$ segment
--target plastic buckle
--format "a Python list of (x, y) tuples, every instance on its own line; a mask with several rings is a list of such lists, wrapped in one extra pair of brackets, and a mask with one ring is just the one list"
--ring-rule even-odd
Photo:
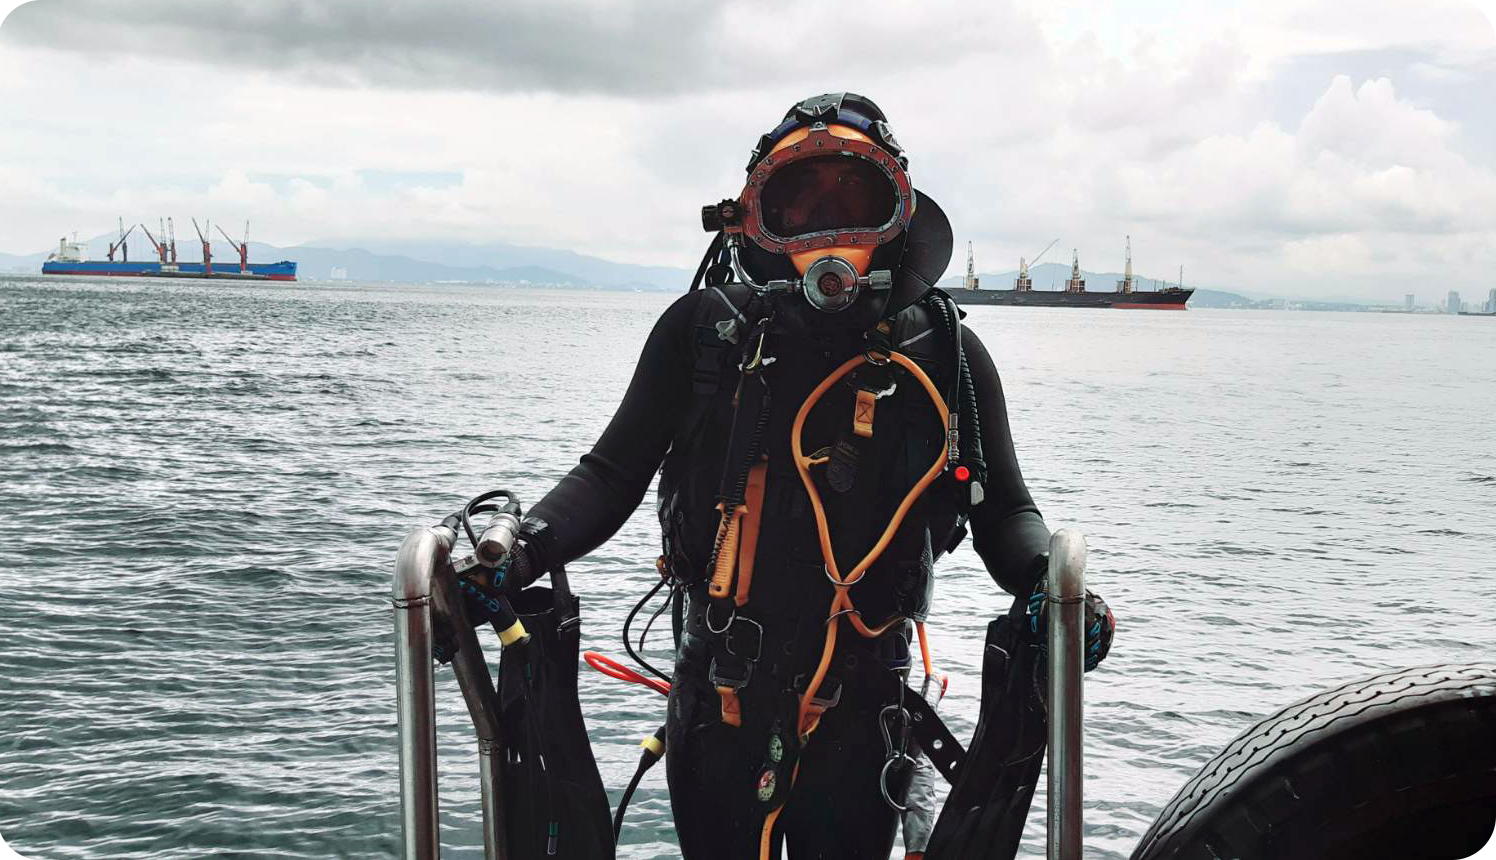
[[(841, 699), (844, 686), (840, 679), (833, 675), (828, 674), (824, 679), (816, 695), (810, 698), (809, 704), (823, 711), (828, 710), (838, 705)], [(793, 685), (796, 690), (803, 691), (809, 681), (809, 675), (802, 673), (794, 677)], [(825, 691), (835, 685), (832, 693), (828, 696)]]
[[(736, 667), (724, 666), (715, 656), (710, 663), (708, 672), (709, 680), (714, 687), (724, 687), (736, 690), (745, 686), (750, 682), (753, 672), (753, 661), (745, 660)], [(732, 673), (734, 668), (741, 669), (736, 674)]]

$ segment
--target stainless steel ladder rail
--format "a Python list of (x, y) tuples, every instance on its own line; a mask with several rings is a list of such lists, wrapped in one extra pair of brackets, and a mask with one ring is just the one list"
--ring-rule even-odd
[(1046, 588), (1048, 668), (1047, 860), (1080, 860), (1082, 852), (1083, 784), (1083, 697), (1085, 646), (1085, 567), (1087, 551), (1083, 536), (1077, 530), (1063, 529), (1052, 534)]
[(449, 555), (457, 537), (451, 528), (438, 526), (413, 530), (399, 549), (391, 587), (394, 610), (403, 857), (407, 860), (437, 860), (440, 855), (433, 644), (434, 640), (433, 616), (449, 618), (459, 647), (451, 663), (477, 734), (486, 860), (507, 860), (498, 754), (499, 723), (497, 694), (473, 628), (466, 621)]
[[(435, 722), (432, 612), (463, 617), (450, 565), (450, 553), (457, 535), (450, 529), (440, 526), (413, 530), (399, 549), (392, 585), (395, 633), (403, 856), (409, 860), (437, 860), (440, 855)], [(1052, 535), (1047, 579), (1048, 697), (1049, 702), (1047, 852), (1048, 860), (1081, 860), (1082, 842), (1083, 778), (1083, 699), (1086, 544), (1079, 531), (1064, 529)], [(496, 754), (498, 733), (496, 692), (471, 626), (461, 622), (454, 626), (460, 642), (453, 666), (478, 735), (486, 859), (506, 859)]]
[(396, 676), (403, 856), (409, 860), (434, 860), (440, 855), (435, 720), (435, 691), (433, 658), (432, 591), (438, 569), (447, 564), (456, 535), (449, 528), (419, 528), (410, 533), (398, 551), (392, 585), (392, 600), (394, 611)]

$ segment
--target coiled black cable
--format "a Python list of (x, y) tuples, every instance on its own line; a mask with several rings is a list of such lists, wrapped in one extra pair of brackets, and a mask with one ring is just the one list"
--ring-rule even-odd
[(953, 343), (955, 356), (956, 408), (958, 412), (959, 448), (959, 461), (971, 469), (977, 481), (985, 481), (986, 471), (981, 442), (981, 427), (976, 398), (975, 387), (964, 352), (959, 313), (955, 308), (953, 300), (942, 294), (930, 293), (931, 301)]
[[(630, 635), (631, 625), (642, 608), (670, 581), (662, 577), (634, 606), (628, 614), (622, 627), (622, 639), (624, 647), (631, 659), (644, 669), (667, 683), (673, 683), (672, 676), (661, 671), (644, 658), (634, 647)], [(658, 615), (671, 605), (668, 600), (651, 619), (640, 638), (640, 649), (642, 649), (650, 626)]]
[[(477, 513), (507, 511), (517, 517), (522, 516), (522, 511), (518, 498), (513, 492), (503, 489), (498, 489), (485, 492), (471, 499), (460, 512), (460, 523), (467, 535), (472, 546), (477, 547), (478, 537), (471, 526), (471, 517)], [(492, 500), (500, 497), (506, 498), (504, 505), (491, 504)]]
[(981, 481), (985, 482), (987, 476), (982, 447), (982, 432), (974, 382), (964, 352), (959, 314), (956, 310), (954, 300), (947, 297), (941, 303), (946, 304), (954, 322), (960, 380), (962, 418), (964, 458)]

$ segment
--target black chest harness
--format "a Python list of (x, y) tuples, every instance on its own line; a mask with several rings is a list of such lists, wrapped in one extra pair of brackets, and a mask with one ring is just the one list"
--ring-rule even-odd
[[(691, 329), (693, 403), (662, 467), (658, 508), (664, 535), (664, 570), (691, 595), (683, 623), (686, 647), (704, 650), (726, 725), (743, 725), (743, 693), (756, 686), (748, 707), (773, 711), (759, 799), (776, 811), (793, 783), (794, 761), (826, 709), (841, 701), (844, 686), (855, 696), (869, 671), (883, 677), (866, 681), (884, 696), (899, 696), (906, 741), (910, 722), (903, 698), (904, 676), (890, 686), (885, 634), (915, 623), (921, 635), (931, 596), (934, 560), (960, 543), (970, 507), (981, 502), (985, 475), (974, 393), (960, 344), (959, 313), (950, 297), (937, 290), (864, 333), (832, 334), (821, 340), (785, 334), (775, 324), (772, 301), (731, 282), (706, 288)], [(945, 731), (936, 765), (952, 765), (960, 748)], [(858, 634), (838, 650), (838, 632), (845, 625)], [(900, 635), (904, 662), (907, 666), (909, 641)], [(863, 672), (850, 671), (860, 653)], [(930, 729), (942, 732), (931, 710)]]

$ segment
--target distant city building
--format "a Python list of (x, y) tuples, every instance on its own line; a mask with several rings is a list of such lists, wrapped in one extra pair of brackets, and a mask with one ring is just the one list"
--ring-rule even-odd
[(348, 273), (346, 267), (334, 267), (331, 269), (330, 280), (339, 281), (343, 281), (348, 280)]
[(1415, 296), (1412, 294), (1406, 294), (1404, 305), (1406, 311), (1411, 312), (1415, 309)]
[(1461, 312), (1462, 304), (1460, 296), (1457, 291), (1449, 291), (1446, 302), (1446, 313), (1453, 314), (1457, 314)]
[(1491, 313), (1496, 314), (1496, 287), (1490, 290), (1484, 309), (1486, 313)]

